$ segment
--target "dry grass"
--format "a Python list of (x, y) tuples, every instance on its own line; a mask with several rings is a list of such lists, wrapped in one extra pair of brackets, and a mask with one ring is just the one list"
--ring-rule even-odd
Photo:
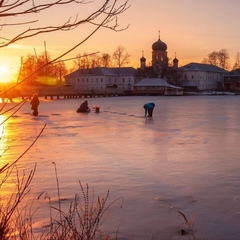
[[(25, 199), (30, 191), (30, 184), (34, 175), (36, 168), (27, 175), (23, 171), (23, 175), (20, 176), (18, 169), (16, 167), (16, 179), (14, 180), (16, 187), (12, 194), (11, 192), (9, 199), (4, 201), (0, 196), (1, 205), (0, 212), (0, 239), (3, 240), (7, 239), (15, 240), (19, 239), (28, 240), (32, 239), (43, 240), (93, 240), (97, 239), (102, 240), (107, 240), (111, 238), (106, 234), (102, 235), (100, 227), (105, 218), (104, 216), (115, 202), (123, 199), (121, 198), (117, 199), (109, 204), (106, 203), (109, 197), (109, 192), (108, 190), (105, 197), (95, 197), (94, 192), (90, 193), (88, 184), (84, 187), (79, 180), (80, 193), (75, 195), (74, 199), (67, 208), (62, 206), (62, 204), (66, 204), (61, 199), (61, 195), (57, 172), (56, 164), (54, 162), (58, 194), (57, 201), (52, 202), (48, 193), (41, 193), (36, 199), (25, 201)], [(50, 216), (49, 222), (45, 224), (40, 231), (35, 231), (34, 226), (34, 217), (38, 212), (38, 208), (34, 205), (43, 197), (48, 200)], [(13, 172), (8, 173), (7, 180), (3, 183), (7, 185), (7, 181)], [(61, 210), (63, 209), (68, 209), (65, 211)]]
[(195, 215), (193, 216), (189, 219), (188, 218), (183, 212), (179, 211), (177, 212), (183, 217), (184, 221), (184, 222), (187, 227), (186, 229), (181, 229), (180, 231), (181, 235), (185, 235), (188, 234), (192, 236), (194, 240), (195, 239), (196, 239), (194, 234), (194, 230), (195, 220), (196, 216)]

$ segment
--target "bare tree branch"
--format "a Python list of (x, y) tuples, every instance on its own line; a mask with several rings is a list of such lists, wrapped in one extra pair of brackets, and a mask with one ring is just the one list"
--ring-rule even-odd
[(27, 149), (13, 162), (11, 164), (7, 164), (9, 165), (5, 168), (4, 167), (4, 172), (5, 170), (10, 168), (14, 165), (28, 152), (40, 137), (42, 134), (47, 125), (48, 124), (45, 124), (38, 135), (37, 135), (35, 139)]
[[(49, 3), (43, 4), (35, 4), (35, 1), (29, 0), (22, 1), (16, 0), (18, 1), (12, 1), (14, 2), (7, 1), (8, 4), (4, 5), (3, 4), (1, 5), (2, 9), (0, 12), (0, 17), (5, 17), (21, 15), (31, 13), (37, 13), (44, 10), (52, 7), (58, 5), (65, 5), (71, 3), (80, 3), (78, 4), (88, 3), (84, 0), (80, 1), (72, 0), (63, 0), (53, 1)], [(11, 12), (12, 10), (16, 10), (15, 12)], [(4, 3), (4, 1), (1, 2)], [(22, 8), (19, 7), (21, 6)]]
[[(93, 12), (83, 19), (79, 20), (77, 15), (75, 18), (70, 18), (62, 24), (57, 25), (53, 26), (30, 27), (25, 30), (21, 32), (11, 39), (9, 39), (3, 36), (0, 37), (4, 41), (0, 43), (0, 48), (5, 47), (11, 44), (24, 39), (39, 35), (58, 31), (69, 31), (75, 29), (81, 25), (86, 23), (110, 29), (116, 31), (120, 31), (125, 30), (128, 26), (119, 30), (118, 20), (117, 16), (125, 11), (129, 8), (128, 3), (129, 0), (125, 0), (121, 5), (117, 5), (117, 0), (106, 0), (97, 10)], [(22, 7), (26, 5), (29, 6), (31, 0), (26, 0), (22, 2), (16, 0), (16, 1), (6, 6), (3, 5), (4, 0), (0, 11), (0, 19), (11, 16), (16, 16), (18, 21), (18, 16), (26, 15), (33, 13), (39, 13), (49, 8), (54, 7), (58, 5), (64, 5), (72, 3), (79, 4), (84, 4), (91, 3), (84, 0), (80, 1), (72, 0), (62, 0), (54, 1), (50, 3), (35, 5), (33, 0), (32, 6), (22, 10), (15, 12), (11, 11), (19, 8), (22, 9)], [(22, 22), (22, 20), (15, 23), (6, 23), (0, 24), (0, 29), (16, 25), (22, 25), (30, 23), (34, 24), (39, 21), (37, 20)], [(104, 21), (101, 19), (104, 18)]]
[[(59, 56), (52, 60), (44, 64), (40, 67), (38, 68), (25, 78), (22, 80), (16, 83), (15, 85), (0, 93), (0, 96), (8, 92), (24, 82), (30, 77), (34, 75), (36, 72), (50, 64), (52, 64), (59, 60), (74, 50), (85, 42), (91, 37), (101, 28), (108, 22), (110, 16), (115, 13), (120, 11), (121, 12), (124, 8), (125, 10), (125, 5), (120, 5), (122, 6), (118, 11), (118, 8), (115, 8), (115, 6), (117, 2), (117, 0), (114, 0), (114, 2), (112, 5), (111, 9), (109, 9), (108, 15), (104, 18), (100, 24), (96, 26), (96, 28), (84, 39), (68, 50)], [(128, 0), (124, 3), (127, 4)]]

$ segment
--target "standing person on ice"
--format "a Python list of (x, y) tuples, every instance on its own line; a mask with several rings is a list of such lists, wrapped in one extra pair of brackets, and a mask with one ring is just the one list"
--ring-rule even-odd
[(33, 110), (32, 115), (34, 116), (38, 116), (38, 105), (40, 104), (37, 94), (34, 94), (31, 100), (30, 105), (32, 105), (31, 109)]
[(155, 108), (155, 103), (151, 102), (147, 103), (142, 107), (145, 109), (145, 116), (148, 114), (147, 118), (148, 117), (152, 117), (154, 106)]

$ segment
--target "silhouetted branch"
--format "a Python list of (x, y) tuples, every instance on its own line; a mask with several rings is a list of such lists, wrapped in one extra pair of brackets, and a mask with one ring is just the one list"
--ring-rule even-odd
[[(105, 27), (111, 17), (124, 11), (125, 11), (128, 0), (123, 4), (116, 8), (116, 6), (117, 0), (114, 0), (114, 2), (108, 12), (108, 13), (102, 21), (102, 22), (98, 24), (94, 30), (86, 37), (81, 41), (71, 48), (59, 56), (52, 60), (46, 63), (40, 67), (38, 68), (25, 78), (17, 83), (15, 85), (0, 93), (0, 95), (4, 94), (8, 92), (12, 89), (13, 89), (17, 86), (26, 81), (29, 77), (33, 76), (36, 72), (50, 64), (52, 64), (59, 60), (63, 57), (71, 52), (81, 45), (85, 42), (97, 32), (100, 28)], [(106, 5), (108, 2), (110, 1), (106, 1)], [(104, 9), (106, 8), (105, 6)]]
[[(20, 107), (17, 108), (13, 113), (0, 123), (0, 125), (4, 125), (2, 124), (4, 123), (10, 118), (17, 112), (18, 112), (19, 109), (25, 104), (27, 100), (25, 100), (20, 103)], [(17, 105), (15, 105), (12, 109), (19, 105), (18, 103)]]
[[(0, 43), (0, 48), (5, 47), (15, 42), (41, 34), (44, 34), (59, 31), (67, 31), (75, 29), (81, 25), (86, 23), (94, 25), (100, 27), (108, 28), (115, 31), (120, 31), (125, 30), (128, 26), (119, 30), (118, 20), (117, 16), (125, 11), (129, 8), (128, 4), (128, 0), (126, 0), (121, 4), (117, 6), (117, 0), (105, 0), (105, 2), (95, 11), (90, 14), (86, 17), (80, 20), (79, 20), (77, 15), (75, 19), (70, 18), (62, 24), (60, 24), (53, 26), (30, 27), (16, 35), (16, 36), (10, 39), (3, 36), (0, 38), (5, 41)], [(22, 1), (17, 0), (7, 5), (2, 0), (2, 6), (0, 10), (0, 16), (1, 20), (7, 17), (16, 16), (18, 22), (10, 24), (8, 23), (4, 23), (0, 24), (0, 28), (2, 29), (6, 27), (17, 25), (23, 25), (29, 23), (35, 23), (39, 20), (33, 20), (29, 22), (22, 22), (22, 19), (18, 21), (19, 16), (25, 15), (33, 13), (39, 13), (45, 10), (58, 5), (65, 5), (73, 3), (78, 4), (87, 4), (91, 3), (84, 0), (80, 1), (72, 0), (63, 0), (53, 1), (50, 3), (35, 5), (33, 1), (28, 0)], [(104, 21), (100, 20), (104, 17)], [(31, 7), (28, 6), (31, 2)], [(94, 1), (90, 2), (93, 3)], [(20, 10), (17, 9), (20, 8)]]

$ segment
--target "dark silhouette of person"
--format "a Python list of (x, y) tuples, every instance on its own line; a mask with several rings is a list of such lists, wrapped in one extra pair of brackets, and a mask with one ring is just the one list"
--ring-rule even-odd
[(34, 116), (38, 116), (38, 105), (40, 104), (37, 94), (34, 94), (31, 100), (30, 104), (32, 105), (31, 109), (33, 110), (32, 115)]
[(89, 106), (88, 105), (88, 101), (84, 101), (77, 110), (77, 112), (82, 112), (83, 113), (91, 111), (90, 110)]
[(142, 107), (145, 109), (145, 116), (148, 114), (147, 118), (148, 117), (152, 117), (154, 106), (155, 108), (155, 103), (151, 102), (147, 103)]

